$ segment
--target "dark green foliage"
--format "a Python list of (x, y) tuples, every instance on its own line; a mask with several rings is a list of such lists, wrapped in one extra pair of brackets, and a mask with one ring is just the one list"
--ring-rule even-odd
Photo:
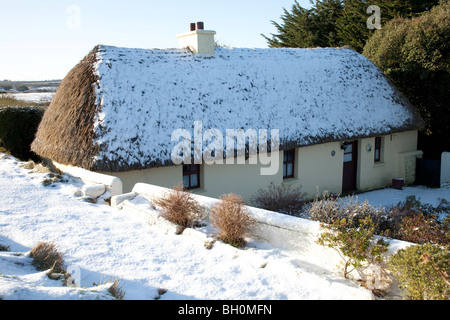
[(37, 161), (40, 158), (30, 150), (30, 146), (35, 136), (36, 131), (44, 113), (44, 109), (33, 107), (0, 107), (0, 149), (5, 149), (5, 150), (21, 160), (26, 161), (30, 159)]
[(281, 24), (272, 21), (278, 32), (270, 37), (264, 36), (270, 47), (286, 47), (301, 48), (324, 47), (337, 47), (347, 45), (361, 53), (366, 42), (375, 31), (367, 28), (367, 21), (372, 14), (367, 12), (368, 6), (377, 5), (381, 11), (381, 23), (383, 27), (390, 20), (401, 17), (406, 18), (419, 16), (434, 6), (439, 4), (439, 0), (369, 0), (318, 0), (310, 9), (302, 8), (296, 0), (290, 12), (284, 8), (284, 13), (281, 17)]
[(264, 35), (262, 36), (267, 40), (270, 47), (289, 47), (293, 48), (300, 47), (304, 48), (307, 47), (314, 47), (315, 45), (314, 31), (310, 28), (312, 17), (311, 19), (312, 13), (311, 11), (300, 6), (297, 1), (296, 1), (292, 8), (292, 12), (289, 12), (284, 8), (284, 14), (281, 18), (283, 22), (281, 25), (272, 20), (272, 22), (279, 32), (276, 36), (272, 34), (272, 39)]
[(367, 20), (370, 15), (366, 13), (367, 7), (377, 1), (373, 1), (369, 4), (363, 0), (343, 0), (344, 9), (336, 24), (337, 33), (339, 37), (345, 45), (348, 45), (356, 51), (361, 52), (367, 39), (374, 31), (367, 28)]
[(408, 299), (419, 300), (449, 300), (450, 296), (450, 246), (440, 246), (429, 244), (423, 245), (413, 245), (399, 251), (389, 259), (389, 269), (392, 270), (395, 276), (400, 282), (401, 287), (404, 289), (404, 294)]
[(273, 21), (272, 22), (277, 29), (278, 34), (272, 34), (272, 38), (262, 35), (266, 39), (270, 47), (285, 47), (298, 48), (321, 47), (338, 46), (342, 43), (337, 36), (335, 27), (336, 21), (340, 15), (342, 10), (341, 0), (330, 0), (326, 1), (317, 1), (316, 6), (310, 9), (303, 8), (296, 0), (290, 12), (284, 8), (284, 14), (281, 18), (283, 24), (279, 24)]
[(426, 157), (440, 159), (441, 152), (450, 150), (450, 141), (447, 136), (450, 131), (450, 109), (447, 104), (450, 99), (450, 4), (445, 2), (419, 17), (412, 19), (399, 19), (391, 21), (382, 29), (376, 32), (366, 44), (363, 54), (379, 66), (398, 88), (411, 102), (420, 113), (426, 122), (426, 128), (419, 133), (419, 149), (423, 150)]

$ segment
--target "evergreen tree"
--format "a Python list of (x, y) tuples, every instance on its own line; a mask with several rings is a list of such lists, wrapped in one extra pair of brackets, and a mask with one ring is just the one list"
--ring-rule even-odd
[(396, 18), (410, 18), (419, 16), (429, 11), (433, 7), (440, 4), (438, 3), (442, 2), (438, 0), (378, 0), (379, 5), (382, 9), (389, 20)]
[(298, 48), (321, 47), (328, 47), (340, 45), (340, 40), (337, 36), (335, 28), (337, 18), (339, 17), (342, 10), (341, 0), (325, 0), (321, 1), (317, 1), (314, 7), (310, 9), (304, 9), (296, 0), (290, 12), (284, 9), (284, 13), (281, 17), (282, 25), (272, 21), (279, 34), (272, 34), (272, 38), (262, 35), (268, 42), (269, 47), (289, 47)]
[(314, 28), (317, 32), (317, 36), (318, 42), (323, 47), (338, 47), (343, 43), (337, 33), (336, 27), (338, 19), (341, 17), (343, 9), (343, 0), (324, 0), (322, 1), (317, 1), (315, 5), (312, 10), (313, 14), (313, 22)]
[(341, 15), (337, 21), (336, 27), (338, 36), (346, 46), (347, 44), (356, 51), (361, 52), (372, 31), (367, 28), (367, 20), (369, 16), (366, 12), (368, 5), (366, 0), (344, 0), (344, 8)]
[(284, 8), (284, 13), (281, 17), (281, 24), (272, 21), (278, 32), (271, 37), (263, 36), (268, 42), (269, 47), (296, 47), (300, 48), (321, 47), (335, 47), (348, 45), (358, 52), (362, 52), (365, 44), (375, 30), (370, 30), (367, 26), (367, 21), (371, 15), (367, 10), (370, 5), (377, 5), (381, 11), (381, 25), (383, 26), (392, 19), (401, 17), (408, 18), (418, 16), (428, 11), (434, 6), (439, 5), (439, 0), (317, 0), (311, 9), (304, 9), (296, 0), (290, 12)]
[(277, 34), (272, 34), (272, 38), (262, 35), (267, 40), (270, 47), (287, 47), (294, 48), (298, 47), (300, 48), (315, 47), (316, 45), (314, 37), (314, 33), (312, 26), (312, 16), (313, 14), (311, 10), (301, 7), (299, 3), (296, 0), (290, 12), (284, 9), (284, 13), (281, 17), (282, 23), (281, 25), (274, 21), (271, 22), (275, 26), (279, 33)]

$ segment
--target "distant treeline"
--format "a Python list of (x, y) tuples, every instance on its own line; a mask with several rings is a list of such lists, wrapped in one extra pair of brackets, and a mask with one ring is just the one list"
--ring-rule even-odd
[(37, 81), (18, 81), (2, 80), (0, 83), (0, 93), (19, 92), (42, 92), (55, 91), (61, 82), (61, 80)]

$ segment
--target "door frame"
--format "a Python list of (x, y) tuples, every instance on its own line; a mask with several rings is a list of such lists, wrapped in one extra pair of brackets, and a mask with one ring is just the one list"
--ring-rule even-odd
[[(343, 144), (344, 153), (343, 158), (343, 164), (342, 185), (342, 193), (344, 193), (357, 190), (357, 183), (358, 161), (358, 140), (354, 140), (352, 141), (348, 141)], [(350, 161), (347, 160), (351, 157)]]

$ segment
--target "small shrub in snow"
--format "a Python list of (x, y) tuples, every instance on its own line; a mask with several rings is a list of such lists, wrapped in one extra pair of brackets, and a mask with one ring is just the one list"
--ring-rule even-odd
[(120, 281), (118, 280), (113, 281), (113, 282), (108, 290), (113, 297), (117, 300), (124, 300), (125, 294), (125, 292), (121, 286), (119, 286)]
[(243, 247), (245, 244), (245, 237), (250, 235), (256, 223), (254, 219), (250, 215), (248, 211), (245, 207), (242, 198), (237, 195), (230, 193), (220, 197), (220, 201), (212, 206), (210, 218), (213, 226), (219, 229), (217, 237), (227, 243), (237, 247)]
[(201, 217), (201, 210), (197, 201), (193, 198), (191, 193), (185, 191), (182, 186), (175, 186), (173, 189), (165, 194), (160, 198), (154, 201), (157, 206), (161, 207), (161, 213), (164, 218), (174, 223), (184, 227), (191, 227), (195, 225)]
[[(124, 300), (125, 296), (125, 292), (123, 289), (119, 284), (120, 284), (120, 280), (115, 280), (113, 281), (111, 280), (106, 283), (106, 284), (110, 285), (108, 289), (108, 292), (117, 300)], [(102, 283), (96, 283), (94, 281), (93, 285), (95, 286), (99, 286), (104, 284)]]
[(65, 267), (62, 254), (56, 249), (56, 244), (49, 242), (39, 242), (30, 252), (30, 257), (33, 258), (33, 265), (35, 265), (37, 269), (44, 271), (51, 269), (55, 273), (66, 273), (66, 267)]
[(449, 231), (448, 224), (446, 228), (438, 222), (434, 216), (427, 216), (419, 212), (416, 216), (409, 216), (402, 219), (402, 222), (398, 232), (395, 237), (403, 240), (415, 243), (422, 244), (426, 243), (445, 244), (450, 244)]
[(274, 183), (270, 183), (266, 189), (259, 189), (256, 195), (252, 197), (252, 202), (258, 207), (263, 209), (286, 214), (300, 216), (304, 204), (303, 200), (304, 194), (301, 190), (301, 186), (285, 185), (280, 185), (276, 186)]
[(168, 290), (164, 288), (158, 288), (157, 291), (157, 296), (153, 299), (158, 300), (162, 297), (160, 296), (164, 295), (166, 293), (167, 293)]
[(331, 224), (321, 224), (322, 228), (327, 229), (318, 238), (317, 243), (321, 245), (327, 246), (337, 251), (343, 261), (343, 274), (346, 279), (348, 274), (354, 270), (364, 266), (365, 262), (374, 263), (382, 263), (383, 260), (382, 255), (387, 249), (387, 244), (381, 240), (374, 241), (374, 226), (370, 216), (364, 219), (359, 221), (357, 224), (352, 221), (345, 218), (335, 221)]
[(399, 203), (395, 206), (390, 208), (387, 222), (385, 227), (387, 236), (398, 239), (420, 244), (428, 243), (443, 244), (450, 244), (450, 219), (448, 215), (445, 219), (439, 220), (439, 214), (448, 214), (449, 207), (447, 201), (442, 200), (439, 206), (435, 207), (429, 204), (423, 204), (414, 196), (409, 196), (404, 201)]
[(404, 290), (404, 294), (406, 298), (414, 300), (450, 300), (450, 246), (441, 246), (430, 244), (413, 245), (399, 251), (389, 259), (389, 269), (392, 270), (395, 276), (400, 283), (400, 287)]
[(349, 197), (345, 199), (339, 198), (335, 200), (324, 198), (320, 200), (315, 200), (311, 205), (307, 212), (309, 219), (327, 224), (332, 224), (336, 222), (340, 222), (343, 218), (349, 223), (354, 223), (348, 227), (357, 227), (360, 221), (362, 221), (366, 218), (370, 218), (373, 224), (375, 234), (379, 234), (385, 223), (386, 217), (386, 212), (384, 209), (375, 207), (371, 205), (366, 201), (359, 203), (358, 198)]

